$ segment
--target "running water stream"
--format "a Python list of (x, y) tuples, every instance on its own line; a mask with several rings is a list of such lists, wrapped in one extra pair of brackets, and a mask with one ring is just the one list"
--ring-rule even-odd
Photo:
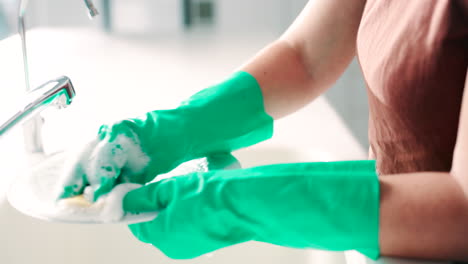
[(26, 92), (29, 92), (31, 89), (30, 85), (29, 70), (28, 58), (27, 54), (26, 39), (25, 17), (25, 13), (28, 2), (28, 0), (20, 0), (19, 12), (18, 21), (18, 28), (19, 34), (21, 41), (22, 47), (23, 63), (25, 78)]

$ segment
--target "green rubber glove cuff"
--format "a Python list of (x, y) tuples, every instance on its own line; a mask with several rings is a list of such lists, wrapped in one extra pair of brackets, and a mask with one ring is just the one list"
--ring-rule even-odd
[(124, 210), (128, 212), (139, 212), (160, 211), (158, 217), (153, 221), (129, 226), (133, 233), (141, 241), (152, 244), (169, 256), (178, 259), (192, 258), (225, 247), (239, 243), (253, 240), (296, 248), (313, 248), (337, 251), (356, 250), (373, 259), (377, 259), (379, 255), (378, 235), (379, 231), (379, 185), (374, 161), (348, 161), (313, 163), (281, 164), (238, 170), (197, 173), (172, 178), (149, 184), (126, 195), (123, 202)]
[(230, 152), (237, 149), (249, 146), (270, 138), (273, 133), (273, 118), (266, 113), (264, 108), (262, 92), (255, 78), (247, 72), (237, 72), (225, 81), (197, 93), (181, 104), (178, 108), (169, 110), (161, 110), (150, 112), (143, 117), (124, 120), (110, 127), (106, 126), (101, 127), (100, 132), (101, 139), (108, 138), (109, 142), (119, 135), (124, 134), (130, 138), (134, 138), (137, 144), (141, 146), (144, 153), (150, 157), (149, 168), (145, 170), (145, 175), (141, 175), (135, 182), (144, 183), (150, 181), (158, 174), (167, 172), (183, 162), (218, 152)]

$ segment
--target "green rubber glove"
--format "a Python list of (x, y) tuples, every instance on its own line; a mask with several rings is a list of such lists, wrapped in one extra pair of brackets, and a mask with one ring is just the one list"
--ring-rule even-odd
[(183, 162), (208, 155), (216, 152), (228, 152), (260, 142), (271, 137), (273, 132), (273, 119), (265, 113), (262, 94), (259, 86), (254, 77), (245, 72), (238, 72), (225, 81), (219, 84), (206, 89), (194, 95), (175, 109), (152, 111), (142, 117), (123, 120), (112, 125), (101, 126), (98, 139), (91, 142), (71, 160), (68, 170), (60, 184), (61, 188), (58, 198), (66, 198), (83, 193), (87, 185), (91, 187), (94, 200), (108, 192), (117, 184), (124, 182), (130, 182), (143, 184), (149, 182), (159, 174), (168, 172)]
[(221, 170), (203, 173), (195, 173), (163, 180), (145, 186), (130, 192), (124, 197), (123, 206), (125, 211), (134, 213), (159, 211), (158, 215), (153, 221), (130, 225), (130, 229), (139, 240), (153, 245), (171, 258), (180, 259), (193, 258), (215, 250), (246, 241), (259, 241), (289, 247), (305, 249), (311, 248), (338, 251), (357, 250), (369, 257), (375, 259), (379, 256), (378, 234), (379, 226), (379, 184), (376, 173), (374, 161), (348, 161), (344, 162), (283, 164), (228, 171)]

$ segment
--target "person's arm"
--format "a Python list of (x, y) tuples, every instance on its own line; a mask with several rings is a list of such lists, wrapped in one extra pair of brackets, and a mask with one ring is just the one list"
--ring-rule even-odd
[(251, 60), (239, 69), (254, 75), (262, 90), (266, 111), (270, 115), (276, 119), (280, 118), (293, 112), (310, 102), (334, 83), (347, 67), (355, 55), (356, 37), (365, 2), (365, 0), (342, 1), (338, 0), (315, 0), (309, 2), (298, 18), (281, 38), (268, 46), (260, 52)]
[(459, 184), (464, 191), (465, 195), (468, 196), (468, 69), (465, 80), (465, 89), (460, 119), (459, 128), (452, 166), (452, 174)]
[(419, 173), (380, 176), (381, 193), (380, 216), (380, 245), (381, 255), (451, 260), (468, 260), (468, 202), (467, 198), (468, 188), (468, 77), (465, 86), (465, 93), (463, 101), (456, 147), (454, 154), (452, 169), (450, 173), (423, 172)]

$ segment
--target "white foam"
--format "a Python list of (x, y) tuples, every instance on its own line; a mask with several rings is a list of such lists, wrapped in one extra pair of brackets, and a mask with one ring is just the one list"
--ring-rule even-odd
[[(80, 190), (84, 186), (82, 175), (86, 173), (88, 182), (96, 188), (100, 183), (102, 176), (110, 179), (120, 177), (120, 182), (129, 182), (133, 175), (141, 173), (149, 165), (150, 158), (142, 151), (139, 140), (135, 134), (132, 138), (123, 135), (119, 135), (111, 142), (92, 140), (87, 144), (80, 148), (68, 151), (67, 157), (57, 185), (59, 194), (63, 190), (63, 186), (75, 186), (76, 191)], [(121, 174), (122, 170), (125, 170), (125, 174)]]
[[(57, 202), (57, 193), (52, 191), (60, 181), (58, 180), (62, 177), (64, 163), (68, 159), (66, 153), (49, 157), (27, 173), (22, 174), (17, 177), (8, 194), (8, 199), (13, 207), (27, 215), (50, 221), (78, 223), (132, 223), (148, 221), (153, 219), (157, 216), (157, 212), (146, 213), (142, 213), (135, 215), (123, 212), (122, 200), (126, 193), (142, 185), (130, 183), (123, 183), (116, 186), (109, 194), (101, 196), (95, 203), (91, 203), (93, 195), (89, 195), (90, 188), (85, 189), (85, 195), (78, 201), (74, 201), (66, 200)], [(206, 158), (202, 158), (184, 163), (169, 173), (158, 176), (155, 181), (161, 180), (167, 178), (194, 172), (204, 172), (208, 171), (208, 162)]]
[[(95, 146), (89, 156), (81, 156), (79, 162), (82, 164), (87, 175), (98, 175), (111, 178), (114, 177), (118, 177), (120, 173), (120, 169), (125, 168), (127, 174), (130, 176), (140, 173), (146, 168), (150, 160), (150, 158), (142, 151), (139, 140), (136, 135), (130, 138), (124, 135), (119, 135), (111, 142), (101, 141)], [(91, 179), (91, 181), (99, 181), (99, 179)], [(112, 171), (108, 169), (112, 167)]]
[(58, 202), (54, 213), (53, 218), (72, 221), (82, 220), (83, 221), (107, 223), (112, 223), (121, 221), (125, 215), (122, 205), (123, 197), (130, 191), (136, 189), (143, 185), (129, 183), (125, 183), (116, 186), (110, 193), (102, 196), (94, 203), (90, 203), (84, 198), (80, 198), (84, 200), (80, 202), (72, 202), (68, 199), (63, 199)]
[(63, 165), (66, 158), (65, 154), (50, 157), (26, 173), (18, 175), (8, 194), (8, 199), (11, 205), (25, 214), (38, 218), (51, 221), (79, 223), (130, 223), (135, 222), (148, 221), (152, 219), (156, 216), (156, 212), (136, 215), (127, 214), (123, 211), (122, 200), (126, 193), (141, 186), (140, 184), (127, 183), (123, 183), (116, 186), (109, 194), (101, 196), (95, 203), (91, 203), (82, 196), (81, 201), (73, 200), (65, 200), (57, 202), (57, 196), (54, 190), (63, 171)]
[[(114, 141), (105, 143), (97, 140), (92, 141), (77, 151), (73, 151), (51, 156), (41, 162), (26, 173), (19, 175), (13, 184), (8, 196), (8, 200), (15, 208), (24, 213), (31, 216), (51, 221), (82, 223), (132, 223), (152, 220), (156, 217), (157, 212), (132, 215), (123, 211), (122, 200), (126, 193), (142, 186), (137, 184), (128, 183), (132, 176), (142, 172), (148, 165), (150, 159), (141, 149), (137, 136), (129, 137), (120, 134)], [(68, 199), (57, 202), (57, 189), (63, 190), (63, 186), (71, 186), (78, 184), (76, 188), (80, 188), (79, 184), (83, 184), (82, 178), (83, 172), (87, 175), (96, 175), (110, 177), (120, 177), (121, 184), (115, 186), (110, 193), (102, 196), (94, 203), (89, 201), (93, 201), (93, 188), (101, 180), (94, 178), (88, 179), (92, 186), (85, 188), (83, 197)], [(175, 176), (187, 174), (193, 172), (208, 172), (208, 161), (205, 157), (184, 163), (169, 173), (157, 177), (155, 181)], [(125, 173), (121, 174), (123, 168), (125, 169)], [(109, 170), (109, 166), (113, 168)]]

